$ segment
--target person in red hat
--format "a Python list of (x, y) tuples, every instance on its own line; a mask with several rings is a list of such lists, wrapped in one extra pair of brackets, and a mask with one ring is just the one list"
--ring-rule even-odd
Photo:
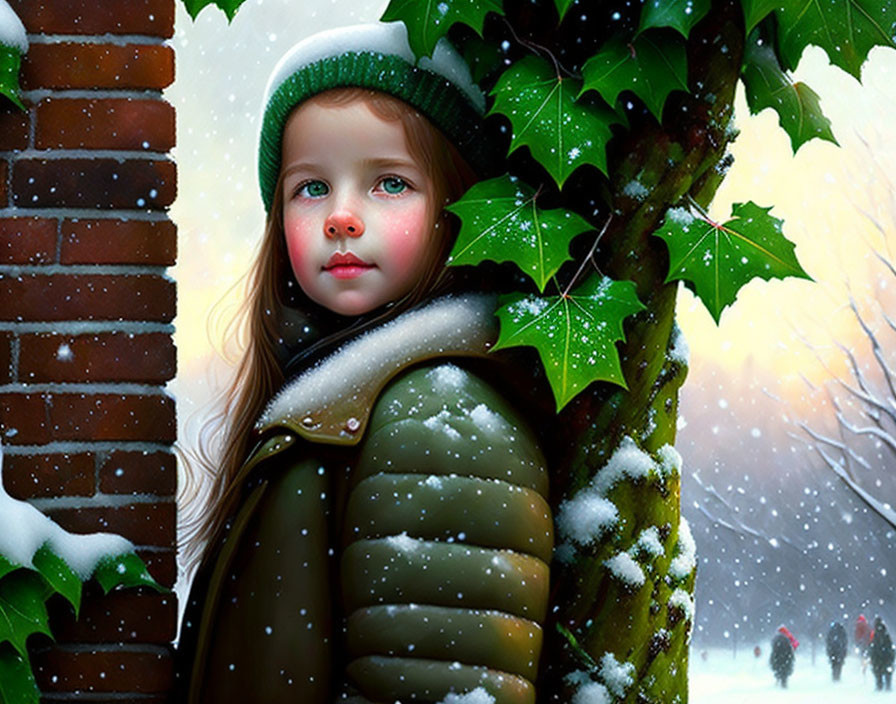
[(783, 624), (772, 639), (769, 663), (777, 681), (782, 688), (786, 688), (788, 678), (793, 673), (795, 656), (794, 652), (799, 643), (789, 630)]
[(854, 632), (854, 641), (857, 649), (862, 656), (864, 656), (871, 641), (871, 637), (872, 629), (864, 614), (859, 614), (856, 620)]

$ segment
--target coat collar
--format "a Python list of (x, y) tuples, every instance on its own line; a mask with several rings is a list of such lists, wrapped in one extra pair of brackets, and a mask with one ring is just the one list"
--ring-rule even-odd
[(359, 442), (365, 431), (373, 405), (386, 384), (400, 372), (419, 362), (443, 356), (484, 356), (496, 340), (495, 296), (487, 294), (466, 294), (440, 298), (420, 308), (408, 312), (347, 342), (322, 360), (287, 383), (270, 402), (256, 424), (256, 430), (263, 433), (277, 427), (285, 428), (308, 440), (330, 444), (353, 445)]

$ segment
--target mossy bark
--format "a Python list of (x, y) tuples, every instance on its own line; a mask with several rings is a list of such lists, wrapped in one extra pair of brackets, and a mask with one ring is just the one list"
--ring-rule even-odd
[[(739, 3), (715, 1), (709, 15), (692, 30), (688, 43), (690, 94), (674, 93), (667, 104), (662, 125), (647, 116), (639, 117), (612, 147), (608, 198), (613, 214), (599, 250), (599, 269), (616, 280), (633, 280), (647, 310), (628, 322), (621, 356), (628, 390), (597, 384), (572, 402), (559, 416), (556, 450), (566, 458), (557, 465), (568, 469), (568, 475), (553, 477), (552, 494), (556, 509), (590, 482), (626, 437), (659, 463), (658, 450), (674, 443), (678, 416), (678, 392), (687, 372), (685, 361), (669, 353), (675, 341), (674, 308), (678, 283), (665, 283), (669, 257), (664, 243), (652, 236), (668, 208), (688, 196), (704, 206), (711, 200), (727, 169), (726, 148), (735, 134), (730, 126), (743, 49), (743, 22)], [(687, 668), (692, 612), (671, 596), (678, 589), (693, 597), (695, 571), (682, 575), (669, 569), (680, 550), (680, 475), (651, 474), (645, 479), (621, 481), (607, 495), (620, 513), (616, 531), (587, 547), (577, 546), (572, 561), (553, 565), (552, 619), (548, 629), (539, 699), (543, 702), (570, 702), (575, 688), (566, 675), (590, 668), (596, 681), (602, 681), (598, 668), (608, 652), (620, 663), (632, 665), (630, 685), (608, 689), (616, 702), (687, 702)], [(663, 554), (638, 559), (646, 580), (636, 587), (614, 576), (604, 562), (621, 551), (636, 554), (639, 535), (654, 526), (664, 547)], [(595, 177), (594, 190), (608, 186)], [(648, 192), (642, 199), (628, 194)]]

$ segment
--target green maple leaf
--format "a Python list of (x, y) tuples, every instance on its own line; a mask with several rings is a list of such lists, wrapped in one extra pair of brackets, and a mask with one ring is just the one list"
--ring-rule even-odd
[(642, 10), (638, 32), (641, 33), (650, 28), (671, 27), (687, 38), (691, 29), (706, 15), (710, 8), (711, 0), (647, 0)]
[(48, 625), (48, 616), (44, 602), (51, 592), (41, 577), (35, 572), (29, 569), (19, 569), (9, 574), (0, 581), (0, 643), (8, 640), (23, 657), (27, 657), (26, 640), (32, 633), (42, 633), (52, 637)]
[(793, 82), (780, 65), (774, 51), (770, 45), (761, 43), (755, 32), (747, 42), (742, 76), (746, 89), (746, 96), (750, 112), (755, 114), (766, 108), (772, 108), (778, 113), (781, 126), (789, 134), (794, 154), (801, 145), (814, 138), (822, 139), (838, 144), (830, 128), (830, 122), (822, 112), (818, 95), (802, 82)]
[(763, 208), (751, 202), (733, 204), (732, 219), (720, 225), (704, 218), (694, 216), (685, 208), (673, 208), (667, 212), (663, 225), (654, 234), (666, 241), (670, 256), (669, 273), (665, 281), (682, 280), (690, 283), (717, 323), (724, 308), (733, 303), (741, 287), (757, 276), (764, 279), (781, 278), (789, 276), (810, 279), (797, 260), (794, 251), (794, 244), (782, 235), (782, 221), (769, 215), (770, 208)]
[(6, 97), (20, 109), (25, 111), (25, 107), (19, 97), (20, 90), (19, 81), (19, 76), (21, 61), (21, 52), (16, 48), (0, 44), (0, 94)]
[(501, 177), (477, 183), (459, 201), (446, 208), (460, 217), (462, 224), (455, 244), (447, 263), (451, 265), (474, 265), (486, 260), (498, 262), (512, 261), (539, 286), (542, 292), (548, 281), (570, 257), (569, 244), (577, 235), (594, 229), (585, 219), (573, 212), (561, 209), (543, 210), (536, 207), (536, 191), (517, 179), (506, 175)]
[(460, 23), (468, 25), (481, 35), (485, 17), (488, 12), (495, 12), (500, 15), (504, 14), (501, 0), (392, 0), (381, 17), (382, 21), (403, 21), (408, 30), (408, 37), (411, 48), (417, 57), (431, 56), (439, 40), (446, 35), (453, 24)]
[(0, 701), (4, 704), (39, 704), (40, 698), (40, 693), (31, 670), (29, 659), (18, 652), (7, 642), (0, 642)]
[(556, 8), (561, 22), (570, 8), (575, 2), (575, 0), (555, 0)]
[(645, 308), (637, 298), (634, 282), (616, 281), (595, 275), (569, 295), (543, 296), (512, 294), (502, 297), (501, 306), (496, 313), (500, 321), (500, 334), (494, 349), (516, 346), (534, 346), (538, 352), (551, 385), (558, 411), (591, 383), (598, 380), (607, 381), (626, 387), (615, 342), (624, 340), (623, 323), (625, 318)]
[(861, 67), (871, 48), (877, 45), (896, 47), (893, 36), (896, 25), (896, 8), (890, 0), (792, 0), (786, 3), (778, 3), (775, 10), (778, 21), (778, 39), (779, 47), (787, 68), (794, 69), (798, 63), (804, 49), (809, 44), (817, 45), (825, 50), (831, 62), (860, 80)]
[(201, 10), (210, 5), (215, 5), (224, 12), (227, 17), (228, 22), (232, 21), (240, 7), (245, 0), (182, 0), (185, 6), (192, 19), (195, 20)]
[(687, 90), (687, 59), (684, 41), (676, 35), (668, 36), (664, 34), (640, 35), (630, 45), (618, 38), (607, 43), (599, 52), (585, 63), (582, 70), (584, 81), (583, 92), (596, 89), (608, 104), (614, 106), (621, 91), (630, 90), (644, 102), (657, 119), (661, 120), (664, 102), (672, 90)]
[(105, 557), (98, 563), (92, 576), (99, 582), (105, 593), (118, 586), (129, 587), (148, 586), (160, 592), (169, 591), (157, 583), (149, 573), (144, 562), (136, 553), (131, 552), (122, 555)]
[(744, 14), (746, 29), (748, 35), (754, 28), (758, 24), (775, 9), (780, 5), (781, 0), (740, 0)]
[(32, 561), (35, 569), (55, 591), (59, 593), (71, 603), (77, 617), (79, 611), (81, 598), (81, 580), (71, 569), (66, 562), (52, 551), (48, 544), (44, 544), (34, 555)]
[(509, 154), (526, 145), (535, 159), (544, 167), (561, 189), (570, 174), (582, 165), (591, 164), (607, 174), (606, 145), (612, 136), (610, 126), (621, 122), (613, 111), (592, 105), (576, 103), (576, 98), (581, 90), (581, 82), (575, 79), (559, 77), (547, 61), (530, 55), (517, 62), (503, 73), (492, 92), (495, 102), (489, 114), (501, 113), (510, 120), (513, 131)]

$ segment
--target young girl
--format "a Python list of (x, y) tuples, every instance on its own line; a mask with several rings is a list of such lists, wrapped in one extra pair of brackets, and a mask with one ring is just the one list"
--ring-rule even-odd
[[(227, 404), (228, 429), (221, 457), (213, 467), (212, 506), (192, 540), (203, 550), (184, 618), (179, 648), (180, 701), (189, 702), (432, 702), (481, 690), (498, 702), (533, 702), (547, 605), (553, 530), (547, 499), (548, 474), (536, 436), (497, 383), (505, 369), (487, 352), (496, 335), (494, 296), (472, 290), (467, 278), (443, 267), (454, 236), (443, 207), (463, 194), (488, 156), (479, 131), (485, 102), (456, 52), (442, 41), (431, 60), (415, 61), (402, 23), (361, 26), (323, 33), (297, 45), (280, 63), (269, 84), (260, 142), (259, 175), (269, 221), (253, 273), (248, 313), (248, 345)], [(509, 372), (525, 386), (519, 369)]]

